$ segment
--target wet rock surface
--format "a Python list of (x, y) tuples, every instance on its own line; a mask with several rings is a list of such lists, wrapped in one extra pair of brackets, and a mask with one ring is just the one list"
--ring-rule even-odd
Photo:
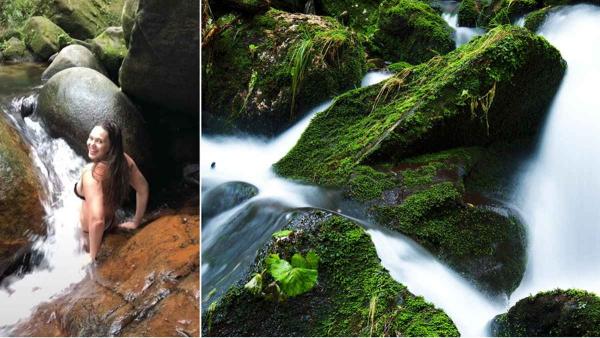
[(6, 270), (12, 265), (14, 261), (28, 252), (31, 244), (37, 236), (45, 235), (46, 230), (43, 218), (45, 212), (41, 202), (44, 192), (29, 156), (29, 149), (15, 130), (5, 121), (4, 117), (0, 117), (0, 258), (0, 279)]
[(12, 333), (25, 336), (47, 335), (54, 336), (66, 335), (77, 336), (195, 336), (199, 334), (199, 217), (197, 208), (183, 210), (161, 217), (131, 234), (121, 232), (108, 234), (105, 238), (100, 252), (98, 265), (85, 279), (73, 286), (66, 292), (49, 302), (40, 305), (31, 317), (17, 325)]

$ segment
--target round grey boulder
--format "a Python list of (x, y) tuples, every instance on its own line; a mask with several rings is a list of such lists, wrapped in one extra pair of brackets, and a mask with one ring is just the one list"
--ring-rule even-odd
[(52, 76), (65, 69), (75, 67), (84, 67), (96, 70), (106, 76), (106, 72), (92, 52), (85, 47), (80, 45), (71, 45), (62, 49), (53, 60), (49, 67), (44, 72), (42, 75), (42, 81), (45, 82), (49, 80)]
[(45, 123), (51, 137), (62, 137), (73, 148), (75, 152), (87, 158), (86, 140), (91, 129), (106, 119), (112, 119), (122, 128), (125, 151), (132, 156), (140, 168), (147, 168), (150, 163), (150, 144), (146, 129), (145, 123), (141, 115), (129, 99), (115, 84), (102, 74), (90, 68), (74, 67), (62, 71), (54, 75), (43, 87), (40, 91), (36, 113)]

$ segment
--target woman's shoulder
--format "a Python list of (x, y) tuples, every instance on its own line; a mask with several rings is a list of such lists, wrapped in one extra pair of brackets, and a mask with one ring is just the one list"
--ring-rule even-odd
[(134, 160), (126, 153), (124, 153), (124, 155), (126, 159), (128, 167), (131, 169), (136, 166), (136, 164)]

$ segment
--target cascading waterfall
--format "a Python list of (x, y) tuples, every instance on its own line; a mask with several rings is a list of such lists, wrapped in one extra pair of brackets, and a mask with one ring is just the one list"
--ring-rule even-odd
[(579, 288), (600, 293), (600, 181), (598, 177), (600, 136), (600, 97), (597, 92), (600, 81), (600, 7), (589, 5), (577, 5), (551, 13), (538, 32), (559, 50), (568, 64), (568, 69), (550, 110), (537, 155), (531, 162), (521, 178), (520, 188), (516, 195), (514, 203), (521, 206), (521, 212), (528, 226), (528, 264), (523, 281), (511, 298), (512, 303), (531, 294), (556, 288)]
[(39, 123), (29, 118), (23, 120), (12, 117), (18, 115), (21, 108), (21, 98), (15, 98), (7, 105), (3, 105), (1, 110), (5, 111), (23, 138), (29, 145), (33, 164), (38, 168), (47, 197), (42, 203), (46, 212), (47, 236), (36, 241), (33, 245), (33, 250), (43, 256), (43, 261), (30, 272), (22, 276), (18, 274), (5, 278), (0, 289), (0, 335), (9, 334), (10, 326), (27, 317), (36, 306), (64, 290), (70, 285), (79, 281), (85, 276), (86, 253), (82, 251), (79, 239), (79, 210), (81, 203), (74, 195), (72, 191), (73, 184), (79, 177), (80, 172), (85, 163), (62, 139), (51, 139)]
[(472, 39), (477, 36), (483, 35), (485, 32), (485, 30), (481, 28), (476, 28), (464, 27), (458, 26), (458, 3), (453, 1), (444, 1), (441, 3), (443, 11), (442, 17), (455, 32), (454, 38), (457, 48), (467, 43)]
[[(282, 157), (293, 147), (316, 113), (329, 107), (329, 102), (317, 107), (305, 118), (279, 137), (270, 141), (246, 137), (203, 137), (201, 143), (201, 164), (203, 179), (203, 204), (212, 202), (204, 200), (219, 184), (232, 181), (241, 181), (252, 184), (259, 188), (258, 195), (233, 208), (207, 219), (203, 219), (202, 252), (202, 305), (204, 309), (222, 295), (228, 287), (240, 279), (255, 259), (257, 250), (270, 238), (272, 233), (287, 224), (290, 209), (301, 207), (314, 207), (332, 210), (348, 215), (352, 210), (344, 210), (340, 196), (320, 188), (296, 184), (276, 176), (271, 170), (271, 166)], [(467, 281), (447, 267), (413, 241), (401, 235), (367, 226), (383, 266), (389, 270), (393, 278), (405, 285), (414, 293), (422, 296), (447, 312), (455, 322), (461, 333), (468, 335), (484, 335), (487, 322), (497, 313), (504, 309), (506, 304), (494, 302), (481, 294)], [(374, 72), (366, 75), (361, 86), (367, 86), (383, 80), (392, 75), (388, 73)], [(212, 162), (216, 165), (211, 169)]]

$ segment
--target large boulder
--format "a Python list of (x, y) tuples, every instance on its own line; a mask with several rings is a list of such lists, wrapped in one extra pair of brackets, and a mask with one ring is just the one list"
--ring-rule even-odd
[(0, 277), (13, 264), (15, 260), (28, 251), (33, 240), (38, 236), (45, 235), (46, 231), (43, 220), (44, 209), (41, 203), (44, 193), (37, 174), (34, 169), (34, 165), (29, 155), (29, 149), (21, 139), (19, 134), (12, 128), (4, 118), (0, 116), (0, 247)]
[[(460, 335), (451, 319), (443, 312), (419, 297), (414, 295), (404, 286), (393, 280), (388, 271), (382, 267), (371, 239), (360, 225), (330, 213), (315, 210), (298, 212), (286, 228), (290, 233), (281, 237), (272, 239), (257, 258), (250, 274), (241, 280), (239, 284), (230, 288), (223, 298), (203, 312), (202, 335), (215, 336), (388, 336), (394, 335), (411, 336), (455, 336)], [(305, 293), (287, 297), (285, 301), (279, 301), (271, 275), (265, 271), (266, 265), (265, 258), (272, 254), (278, 254), (281, 259), (294, 262), (296, 252), (306, 257), (310, 250), (319, 257), (317, 269), (317, 284)], [(263, 275), (254, 292), (242, 286), (255, 277), (257, 273)]]
[[(122, 1), (98, 0), (79, 0), (75, 1), (69, 0), (40, 0), (41, 5), (44, 9), (44, 14), (63, 29), (71, 36), (77, 39), (86, 39), (95, 37), (108, 27), (119, 24), (119, 17), (121, 9)], [(114, 7), (111, 2), (117, 3)]]
[[(369, 214), (381, 224), (407, 234), (436, 254), (483, 289), (494, 294), (510, 293), (518, 285), (524, 270), (524, 232), (518, 219), (509, 214), (497, 214), (495, 204), (471, 202), (463, 182), (478, 158), (465, 151), (436, 152), (456, 147), (481, 146), (535, 135), (564, 74), (566, 65), (559, 52), (545, 40), (523, 28), (506, 26), (497, 28), (444, 57), (436, 57), (424, 64), (405, 68), (385, 82), (341, 95), (329, 109), (316, 115), (294, 148), (274, 166), (280, 175), (321, 185), (341, 187), (348, 197), (366, 203)], [(428, 153), (422, 159), (410, 157)], [(522, 96), (530, 98), (523, 102)]]
[(83, 280), (75, 285), (67, 292), (39, 306), (29, 319), (22, 321), (13, 329), (12, 334), (21, 336), (199, 336), (199, 218), (197, 210), (180, 211), (173, 215), (161, 217), (136, 232), (133, 236), (120, 233), (106, 235), (100, 251), (98, 267)]
[(127, 48), (129, 47), (130, 41), (131, 32), (132, 32), (136, 17), (139, 5), (139, 0), (125, 0), (121, 16), (121, 24), (123, 31), (123, 36)]
[(566, 64), (559, 52), (542, 37), (536, 36), (524, 28), (503, 26), (493, 30), (444, 57), (436, 57), (426, 63), (404, 69), (380, 84), (351, 91), (338, 97), (334, 105), (324, 112), (317, 114), (294, 148), (274, 166), (281, 175), (324, 185), (346, 185), (355, 168), (380, 162), (391, 162), (412, 156), (460, 146), (485, 145), (495, 140), (510, 140), (522, 136), (534, 135), (539, 129), (541, 122), (565, 72)]
[(125, 45), (123, 30), (121, 27), (109, 27), (101, 34), (92, 40), (92, 49), (104, 67), (108, 72), (110, 78), (116, 82), (118, 79), (119, 70), (127, 52), (127, 49)]
[(520, 300), (506, 313), (496, 316), (493, 320), (491, 326), (491, 332), (493, 336), (507, 337), (518, 336), (540, 337), (544, 336), (563, 337), (579, 337), (600, 336), (600, 298), (595, 294), (587, 291), (571, 289), (567, 290), (556, 289), (552, 291), (543, 292)]
[(169, 111), (176, 111), (198, 119), (199, 85), (199, 27), (198, 16), (199, 0), (180, 0), (167, 2), (159, 0), (141, 0), (131, 35), (130, 48), (120, 70), (119, 81), (123, 91), (134, 100), (151, 105), (157, 106)]
[(38, 57), (45, 61), (52, 55), (60, 50), (64, 46), (70, 42), (70, 37), (64, 30), (45, 17), (39, 16), (33, 16), (24, 24), (23, 31), (24, 40), (29, 49), (33, 51)]
[(522, 279), (525, 268), (526, 256), (526, 245), (525, 230), (518, 216), (512, 211), (493, 199), (467, 185), (467, 181), (478, 181), (481, 176), (490, 175), (489, 170), (484, 170), (483, 174), (475, 173), (475, 168), (482, 167), (485, 159), (490, 157), (491, 150), (484, 148), (460, 148), (442, 152), (424, 155), (404, 160), (385, 171), (395, 179), (392, 185), (384, 191), (381, 198), (368, 202), (371, 207), (368, 211), (378, 223), (409, 236), (429, 250), (481, 290), (493, 296), (499, 295), (506, 296), (516, 289)]
[(106, 72), (102, 66), (98, 61), (92, 52), (83, 46), (79, 45), (71, 45), (62, 49), (54, 59), (48, 68), (44, 72), (42, 75), (42, 81), (47, 81), (55, 74), (65, 69), (75, 67), (86, 67), (97, 71), (106, 76)]
[(366, 69), (365, 53), (356, 35), (331, 18), (302, 14), (292, 14), (272, 9), (266, 13), (246, 20), (236, 21), (231, 16), (216, 24), (227, 27), (217, 39), (203, 49), (203, 129), (207, 132), (231, 132), (237, 130), (269, 135), (278, 133), (300, 118), (310, 108), (335, 95), (358, 85)]
[(451, 27), (426, 3), (416, 0), (386, 0), (380, 5), (377, 29), (374, 35), (374, 43), (379, 54), (389, 61), (405, 61), (412, 64), (420, 63), (428, 60), (434, 56), (447, 53), (455, 48), (455, 43), (452, 37), (453, 32)]
[(102, 74), (90, 68), (78, 67), (72, 67), (64, 70), (54, 75), (40, 90), (36, 112), (45, 123), (51, 136), (56, 137), (63, 137), (72, 148), (80, 155), (87, 157), (86, 140), (91, 129), (106, 119), (114, 119), (122, 129), (125, 151), (131, 155), (139, 166), (143, 168), (150, 164), (150, 146), (145, 124), (141, 115), (129, 99), (120, 90), (117, 86)]

